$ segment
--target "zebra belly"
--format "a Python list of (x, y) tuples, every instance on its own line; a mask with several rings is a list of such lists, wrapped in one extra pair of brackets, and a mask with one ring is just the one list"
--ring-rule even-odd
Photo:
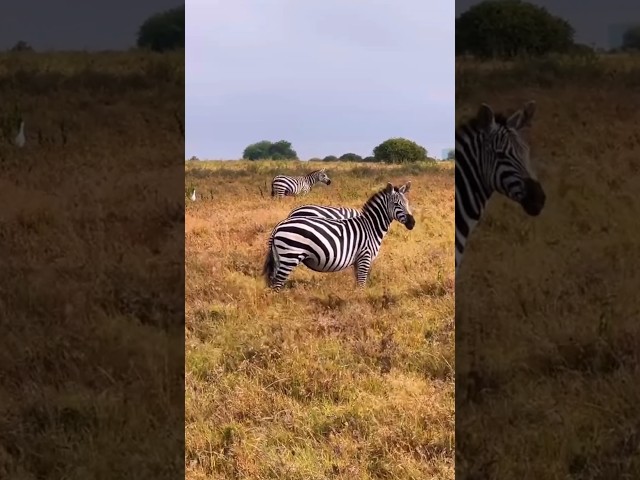
[(341, 271), (353, 265), (355, 261), (356, 255), (355, 253), (348, 255), (344, 255), (337, 259), (335, 255), (331, 255), (331, 257), (320, 259), (315, 256), (311, 256), (303, 260), (304, 265), (314, 271), (319, 272), (334, 272)]

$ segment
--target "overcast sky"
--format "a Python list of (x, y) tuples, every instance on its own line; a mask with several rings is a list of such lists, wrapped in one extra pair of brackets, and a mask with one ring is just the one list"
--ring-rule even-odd
[(297, 0), (187, 0), (186, 6), (186, 156), (207, 159), (239, 159), (246, 145), (262, 140), (289, 140), (301, 159), (353, 152), (363, 156), (371, 155), (373, 147), (388, 138), (402, 136), (420, 143), (433, 155), (440, 157), (443, 149), (453, 146), (455, 94), (454, 53), (454, 3), (450, 0), (350, 0), (301, 1)]
[(6, 50), (22, 39), (38, 50), (113, 50), (126, 49), (135, 45), (138, 28), (150, 15), (184, 4), (181, 0), (0, 0), (0, 50)]
[[(531, 3), (545, 7), (551, 13), (567, 20), (575, 28), (575, 41), (589, 45), (594, 44), (599, 47), (609, 48), (609, 27), (616, 24), (640, 23), (640, 2), (634, 0), (529, 0)], [(455, 0), (455, 7), (456, 16), (467, 10), (471, 5), (478, 4), (481, 0)]]

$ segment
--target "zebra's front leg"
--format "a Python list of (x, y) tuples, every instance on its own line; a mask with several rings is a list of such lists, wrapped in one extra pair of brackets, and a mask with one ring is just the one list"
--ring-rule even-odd
[(354, 266), (356, 278), (357, 288), (364, 288), (370, 272), (371, 266), (371, 261), (370, 256), (366, 255), (357, 260)]

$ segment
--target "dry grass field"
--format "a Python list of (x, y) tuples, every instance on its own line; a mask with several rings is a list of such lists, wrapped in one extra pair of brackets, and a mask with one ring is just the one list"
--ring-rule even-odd
[[(183, 419), (183, 230), (182, 173), (183, 139), (174, 113), (184, 118), (184, 54), (152, 55), (133, 53), (49, 53), (0, 54), (0, 332), (0, 478), (13, 480), (50, 479), (87, 479), (174, 478), (184, 472), (182, 427)], [(17, 114), (25, 118), (27, 143), (21, 150), (10, 143), (17, 131)]]
[(520, 207), (496, 196), (470, 240), (462, 266), (456, 278), (456, 394), (456, 470), (460, 479), (640, 479), (640, 299), (640, 243), (638, 239), (640, 214), (640, 100), (640, 57), (618, 55), (597, 59), (553, 59), (540, 62), (483, 65), (468, 61), (457, 64), (457, 118), (474, 113), (481, 101), (500, 109), (514, 108), (533, 98), (539, 107), (529, 136), (533, 154), (547, 197), (547, 206), (538, 218), (527, 217)]
[[(454, 336), (453, 165), (393, 166), (367, 164), (286, 162), (193, 162), (186, 163), (185, 191), (195, 186), (200, 197), (186, 206), (186, 442), (185, 461), (188, 480), (205, 479), (454, 479)], [(294, 271), (280, 295), (268, 291), (261, 275), (269, 235), (273, 226), (299, 204), (312, 203), (361, 207), (370, 195), (390, 182), (396, 183), (413, 181), (408, 197), (418, 223), (411, 232), (395, 221), (386, 237), (365, 291), (356, 291), (353, 270), (329, 274), (316, 273), (301, 266)], [(306, 198), (270, 199), (270, 179), (277, 173), (298, 174), (325, 166), (333, 184), (316, 186)]]

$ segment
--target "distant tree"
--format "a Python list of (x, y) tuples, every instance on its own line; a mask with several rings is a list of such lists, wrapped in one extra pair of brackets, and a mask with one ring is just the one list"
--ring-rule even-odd
[(12, 52), (25, 52), (29, 51), (30, 52), (34, 51), (34, 50), (30, 44), (25, 41), (21, 40), (14, 45), (11, 49)]
[(272, 142), (265, 140), (252, 144), (246, 147), (243, 153), (243, 159), (256, 160), (269, 158), (269, 150), (272, 144)]
[(185, 42), (184, 38), (185, 32), (185, 5), (161, 12), (153, 15), (143, 22), (138, 31), (137, 42), (138, 47), (160, 52), (177, 49), (184, 48)]
[(640, 24), (635, 26), (631, 27), (624, 33), (623, 38), (622, 48), (625, 50), (640, 50)]
[(292, 144), (289, 142), (284, 140), (280, 140), (272, 144), (269, 149), (270, 158), (277, 160), (294, 160), (298, 159), (297, 154), (292, 148)]
[(376, 160), (374, 156), (368, 156), (362, 159), (363, 162), (371, 163), (372, 162), (376, 162)]
[(193, 161), (199, 161), (199, 158), (197, 156), (193, 156), (188, 160)]
[(332, 162), (338, 161), (338, 159), (337, 157), (333, 155), (329, 155), (329, 156), (324, 157), (323, 161)]
[(291, 147), (291, 143), (287, 141), (283, 140), (274, 143), (268, 140), (264, 140), (250, 145), (246, 147), (243, 153), (243, 158), (251, 160), (271, 159), (278, 160), (297, 160), (297, 154)]
[(402, 138), (392, 138), (383, 142), (373, 149), (374, 156), (377, 161), (388, 163), (399, 163), (423, 161), (427, 160), (427, 149), (410, 140)]
[(317, 157), (313, 157), (308, 160), (310, 162), (318, 162), (322, 161), (322, 159)]
[(561, 18), (552, 15), (544, 8), (519, 0), (486, 0), (471, 7), (457, 18), (455, 27), (456, 35), (455, 43), (457, 55), (470, 54), (483, 58), (512, 58), (522, 54), (538, 56), (553, 52), (568, 52), (573, 44), (574, 29), (568, 22)]
[(360, 155), (353, 153), (345, 153), (339, 157), (339, 160), (342, 161), (361, 162), (362, 161), (362, 157)]
[(450, 149), (447, 154), (446, 159), (447, 160), (455, 160), (455, 149)]
[(596, 57), (597, 53), (596, 49), (593, 47), (585, 44), (575, 43), (570, 49), (569, 51), (572, 55), (582, 57), (592, 58)]

